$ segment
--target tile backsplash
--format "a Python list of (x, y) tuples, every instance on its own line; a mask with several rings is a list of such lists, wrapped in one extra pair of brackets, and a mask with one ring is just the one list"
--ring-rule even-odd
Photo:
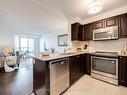
[(111, 51), (117, 52), (121, 52), (121, 50), (125, 48), (125, 46), (127, 43), (127, 38), (123, 38), (125, 39), (114, 40), (100, 41), (91, 41), (87, 42), (83, 41), (84, 42), (78, 41), (80, 42), (76, 41), (78, 42), (72, 42), (72, 46), (74, 49), (79, 48), (83, 48), (84, 43), (85, 44), (88, 44), (88, 49), (86, 50), (93, 51), (106, 51), (113, 52)]

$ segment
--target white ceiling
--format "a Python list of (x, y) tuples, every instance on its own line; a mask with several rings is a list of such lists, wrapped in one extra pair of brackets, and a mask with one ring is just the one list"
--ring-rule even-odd
[(56, 31), (67, 31), (68, 21), (61, 10), (56, 6), (52, 3), (49, 2), (49, 0), (43, 0), (43, 3), (42, 0), (0, 0), (0, 29), (2, 33), (2, 31), (9, 32), (23, 33), (34, 34), (39, 35), (43, 33), (48, 33)]
[[(31, 33), (35, 34), (48, 33), (56, 31), (67, 31), (68, 21), (69, 20), (76, 17), (84, 18), (88, 18), (96, 15), (88, 15), (86, 9), (88, 4), (90, 0), (0, 0), (0, 29), (1, 29), (8, 32), (8, 31), (17, 32)], [(102, 12), (101, 13), (127, 5), (127, 0), (103, 0), (104, 2), (104, 8)]]
[[(88, 18), (96, 15), (89, 15), (87, 12), (87, 7), (90, 1), (91, 3), (91, 0), (54, 0), (57, 1), (58, 5), (59, 5), (66, 16), (66, 17), (70, 19), (73, 18), (77, 17), (84, 18)], [(98, 14), (103, 13), (114, 9), (127, 5), (127, 0), (103, 0), (104, 9)]]

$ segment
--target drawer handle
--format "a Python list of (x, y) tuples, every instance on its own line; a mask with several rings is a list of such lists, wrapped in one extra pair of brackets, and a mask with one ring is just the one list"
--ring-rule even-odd
[(58, 65), (62, 65), (66, 62), (62, 62)]
[(81, 56), (76, 56), (77, 58)]

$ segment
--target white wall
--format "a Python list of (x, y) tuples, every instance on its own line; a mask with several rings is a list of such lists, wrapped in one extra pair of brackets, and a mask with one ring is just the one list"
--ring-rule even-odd
[(44, 43), (46, 43), (46, 47), (47, 49), (54, 48), (55, 48), (55, 51), (61, 53), (63, 53), (65, 48), (67, 48), (67, 46), (58, 46), (58, 37), (57, 39), (58, 35), (68, 34), (67, 33), (67, 31), (61, 31), (59, 32), (49, 33), (45, 35), (42, 36), (41, 40), (40, 44), (41, 42), (40, 46), (40, 50), (41, 52), (44, 51)]
[[(127, 42), (127, 39), (118, 39), (120, 40), (116, 40), (102, 41), (90, 41), (89, 44), (89, 50), (92, 51), (100, 51), (98, 50), (103, 51), (115, 51), (120, 52), (124, 47)], [(125, 13), (127, 13), (127, 6), (125, 6), (105, 13), (95, 16), (91, 18), (85, 19), (76, 18), (71, 20), (70, 21), (68, 27), (69, 25), (69, 33), (71, 37), (71, 29), (70, 27), (71, 23), (78, 22), (83, 23), (81, 24), (85, 24), (99, 20), (113, 16), (119, 15)], [(78, 46), (82, 48), (85, 43), (88, 43), (86, 42), (71, 42), (70, 40), (70, 47), (77, 48)]]
[(0, 29), (0, 48), (5, 47), (10, 47), (14, 48), (14, 34), (9, 33), (5, 31), (1, 30), (1, 27)]
[(3, 47), (13, 47), (15, 46), (14, 43), (15, 42), (14, 39), (15, 34), (26, 35), (42, 35), (42, 36), (48, 33), (54, 33), (57, 31), (61, 32), (61, 30), (67, 29), (67, 22), (68, 24), (66, 17), (61, 10), (53, 1), (45, 0), (1, 0), (0, 5), (0, 48)]

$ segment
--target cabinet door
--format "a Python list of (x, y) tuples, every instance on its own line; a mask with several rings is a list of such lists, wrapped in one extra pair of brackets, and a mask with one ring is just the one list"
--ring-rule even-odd
[(35, 64), (33, 66), (33, 89), (36, 94), (40, 93), (39, 92), (44, 94), (45, 95), (46, 92), (47, 94), (46, 89), (46, 84), (47, 86), (46, 81), (47, 81), (46, 78), (46, 73), (47, 75), (46, 68), (46, 64), (40, 60), (36, 59), (35, 60)]
[(119, 24), (119, 17), (111, 17), (106, 19), (105, 20), (105, 27), (116, 26), (120, 25)]
[(81, 33), (80, 29), (81, 25), (80, 23), (75, 23), (71, 25), (71, 40), (73, 41), (77, 40), (80, 41), (81, 40), (80, 35), (80, 31)]
[(78, 56), (76, 56), (70, 57), (69, 63), (70, 71), (70, 85), (71, 85), (77, 81), (84, 73), (82, 69), (82, 56), (80, 55)]
[(123, 14), (125, 15), (121, 15), (120, 18), (120, 26), (119, 37), (122, 38), (126, 38), (127, 36), (127, 14)]
[(121, 56), (120, 58), (119, 56), (119, 83), (120, 85), (127, 86), (127, 57), (125, 57)]
[(84, 55), (85, 63), (85, 74), (91, 75), (91, 58), (90, 54), (86, 54)]
[(99, 29), (104, 27), (104, 20), (99, 20), (101, 21), (97, 21), (93, 23), (93, 29)]
[(93, 36), (92, 33), (93, 35), (93, 24), (91, 23), (89, 24), (84, 25), (83, 29), (84, 27), (84, 29), (82, 33), (82, 37), (83, 35), (82, 39), (83, 37), (83, 41), (87, 41), (92, 40)]

